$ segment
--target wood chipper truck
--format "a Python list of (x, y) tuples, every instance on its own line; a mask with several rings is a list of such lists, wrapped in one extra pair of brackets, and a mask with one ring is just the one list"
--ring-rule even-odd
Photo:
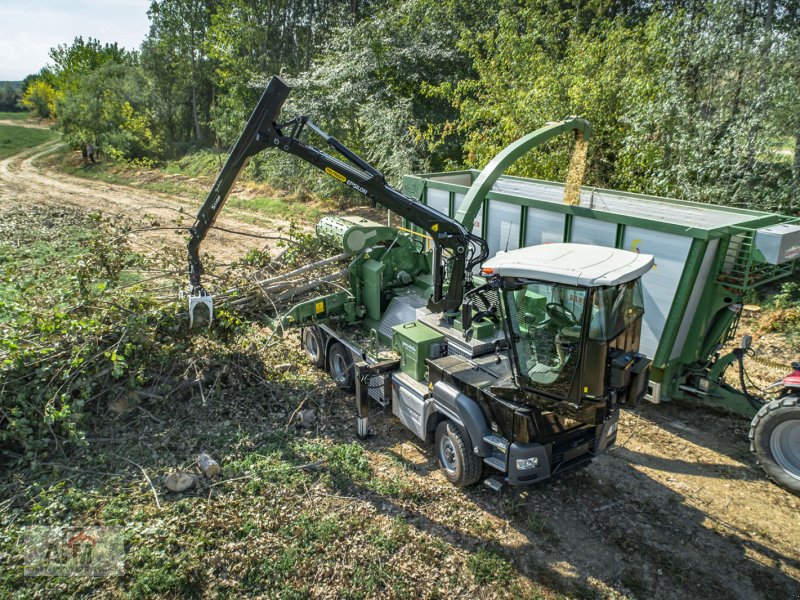
[[(620, 404), (637, 402), (646, 392), (651, 361), (638, 352), (643, 310), (641, 277), (652, 268), (653, 258), (643, 253), (579, 244), (542, 245), (501, 253), (487, 261), (488, 244), (460, 221), (390, 187), (378, 170), (302, 116), (281, 124), (276, 120), (291, 88), (275, 76), (269, 83), (198, 214), (189, 243), (190, 319), (198, 306), (205, 305), (213, 316), (213, 297), (202, 287), (199, 247), (223, 205), (236, 178), (250, 156), (272, 148), (298, 157), (401, 217), (419, 230), (419, 234), (359, 218), (328, 216), (319, 221), (316, 232), (349, 256), (348, 288), (301, 303), (276, 318), (283, 327), (300, 327), (305, 351), (315, 366), (326, 369), (341, 388), (355, 391), (359, 436), (368, 435), (370, 401), (386, 406), (421, 440), (432, 442), (446, 478), (461, 487), (482, 479), (492, 488), (535, 483), (585, 465), (615, 442)], [(564, 132), (577, 132), (586, 139), (592, 134), (587, 121), (572, 118), (548, 125), (528, 137), (523, 146), (531, 147)], [(301, 139), (306, 131), (315, 133), (343, 158), (336, 158)]]

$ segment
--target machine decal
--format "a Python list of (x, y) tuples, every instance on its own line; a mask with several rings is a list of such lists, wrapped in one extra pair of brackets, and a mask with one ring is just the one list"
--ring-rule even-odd
[(326, 167), (324, 171), (325, 173), (330, 175), (343, 183), (347, 181), (345, 176), (344, 176), (333, 169), (329, 167)]

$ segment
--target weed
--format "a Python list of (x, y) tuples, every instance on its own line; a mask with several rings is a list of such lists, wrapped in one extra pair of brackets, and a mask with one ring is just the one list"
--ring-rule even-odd
[(478, 584), (487, 584), (504, 581), (513, 575), (513, 567), (510, 561), (496, 551), (485, 548), (481, 548), (475, 553), (470, 555), (467, 560), (467, 566)]
[(535, 534), (539, 534), (543, 532), (545, 528), (545, 522), (541, 515), (532, 511), (528, 515), (525, 521), (525, 525), (531, 532)]

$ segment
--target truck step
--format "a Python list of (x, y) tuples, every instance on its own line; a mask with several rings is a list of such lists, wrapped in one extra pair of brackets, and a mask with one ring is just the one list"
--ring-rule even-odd
[(494, 491), (498, 492), (503, 488), (504, 482), (500, 478), (496, 477), (490, 477), (485, 479), (483, 483), (488, 487)]
[(484, 457), (484, 462), (490, 466), (504, 473), (506, 469), (505, 466), (505, 461), (501, 458), (492, 454), (491, 456)]
[(501, 436), (494, 434), (488, 434), (483, 437), (483, 441), (493, 447), (500, 451), (501, 453), (506, 454), (509, 444), (508, 440)]

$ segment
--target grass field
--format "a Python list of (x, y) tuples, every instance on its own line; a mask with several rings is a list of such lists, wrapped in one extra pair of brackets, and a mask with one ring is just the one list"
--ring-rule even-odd
[[(20, 127), (5, 125), (0, 125), (0, 159), (23, 150), (58, 138), (58, 134), (52, 131), (45, 129), (37, 129), (26, 127)], [(19, 114), (17, 113), (4, 113), (7, 114)]]
[(18, 120), (22, 121), (27, 120), (31, 117), (31, 113), (27, 111), (15, 112), (8, 112), (0, 111), (0, 120)]

